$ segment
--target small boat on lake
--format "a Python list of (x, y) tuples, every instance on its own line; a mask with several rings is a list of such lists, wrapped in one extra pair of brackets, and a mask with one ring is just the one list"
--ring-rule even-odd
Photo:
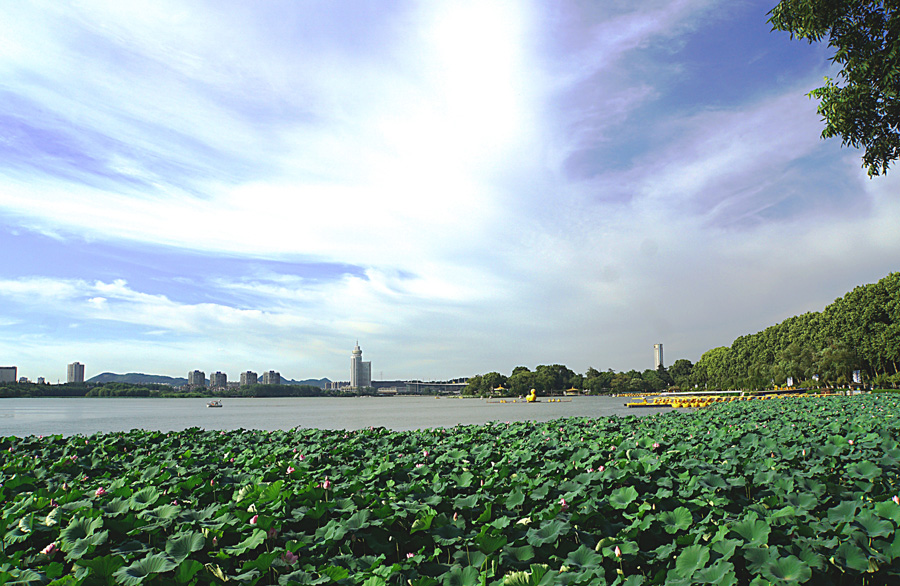
[(207, 403), (207, 407), (210, 408), (219, 408), (223, 407), (222, 402), (219, 400), (214, 400)]

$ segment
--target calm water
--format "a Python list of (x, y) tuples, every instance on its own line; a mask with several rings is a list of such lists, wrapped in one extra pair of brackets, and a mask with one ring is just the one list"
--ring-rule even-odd
[(417, 397), (364, 397), (360, 398), (309, 398), (223, 399), (223, 409), (206, 408), (207, 399), (77, 398), (0, 399), (0, 436), (16, 436), (61, 434), (68, 435), (140, 429), (167, 431), (197, 427), (205, 429), (288, 429), (296, 427), (332, 429), (356, 429), (371, 426), (402, 430), (484, 423), (492, 421), (542, 421), (571, 416), (648, 415), (661, 410), (629, 409), (623, 406), (626, 399), (610, 397), (573, 397), (571, 401), (555, 403), (499, 403), (476, 399)]

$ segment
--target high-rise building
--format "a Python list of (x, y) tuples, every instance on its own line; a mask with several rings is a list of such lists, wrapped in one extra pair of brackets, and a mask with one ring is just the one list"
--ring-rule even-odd
[(5, 366), (0, 368), (0, 383), (5, 382), (11, 382), (13, 383), (17, 381), (17, 366)]
[(663, 354), (663, 343), (654, 344), (654, 369), (658, 369), (659, 367), (664, 365)]
[(362, 361), (362, 351), (357, 341), (356, 345), (352, 352), (351, 359), (350, 388), (364, 388), (372, 386), (371, 373), (371, 362), (366, 362)]
[(227, 388), (227, 374), (218, 371), (210, 375), (210, 388)]
[(258, 380), (257, 373), (250, 371), (246, 371), (241, 373), (240, 378), (240, 386), (244, 387), (245, 386), (253, 385), (257, 384)]
[(188, 385), (192, 387), (206, 387), (206, 381), (205, 372), (198, 370), (193, 370), (188, 373)]
[(78, 362), (74, 362), (67, 366), (67, 383), (74, 383), (79, 384), (84, 382), (84, 365)]
[(45, 378), (43, 377), (38, 377), (36, 381), (38, 385), (39, 384), (46, 384)]
[(281, 377), (279, 372), (271, 370), (267, 372), (264, 372), (262, 376), (262, 384), (271, 385), (281, 385)]

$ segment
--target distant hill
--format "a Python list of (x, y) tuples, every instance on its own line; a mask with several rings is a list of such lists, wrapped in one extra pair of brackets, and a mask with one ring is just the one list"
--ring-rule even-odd
[(327, 384), (331, 382), (330, 379), (325, 378), (319, 379), (309, 379), (297, 381), (290, 379), (286, 379), (282, 378), (282, 384), (293, 385), (306, 385), (313, 386), (321, 388), (325, 388)]
[(91, 383), (99, 383), (116, 382), (132, 384), (168, 384), (174, 386), (181, 386), (187, 384), (187, 378), (179, 378), (160, 375), (151, 375), (140, 373), (117, 374), (107, 372), (95, 376), (85, 381)]
[[(85, 381), (91, 383), (100, 383), (115, 382), (133, 384), (168, 384), (176, 387), (184, 385), (188, 382), (186, 378), (176, 377), (172, 377), (161, 375), (152, 375), (140, 373), (117, 374), (107, 372), (95, 376)], [(282, 384), (293, 385), (306, 385), (324, 388), (331, 381), (327, 378), (317, 379), (310, 379), (298, 381), (290, 379), (282, 379)]]

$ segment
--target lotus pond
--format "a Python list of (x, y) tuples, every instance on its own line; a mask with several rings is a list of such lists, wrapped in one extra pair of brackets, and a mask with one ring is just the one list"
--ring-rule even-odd
[(216, 431), (146, 432), (2, 439), (0, 584), (361, 584), (466, 585), (489, 584), (900, 584), (900, 500), (898, 496), (900, 400), (889, 395), (730, 403), (691, 413), (672, 412), (645, 417), (572, 418), (543, 423), (505, 423), (403, 432), (374, 429), (351, 431)]

